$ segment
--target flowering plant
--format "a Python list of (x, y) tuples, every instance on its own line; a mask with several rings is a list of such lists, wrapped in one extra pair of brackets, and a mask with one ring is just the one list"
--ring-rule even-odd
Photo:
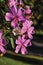
[[(34, 31), (34, 27), (32, 26), (33, 24), (32, 20), (30, 19), (32, 15), (32, 13), (30, 7), (31, 6), (25, 5), (24, 4), (22, 0), (17, 1), (19, 0), (8, 0), (8, 12), (6, 12), (5, 17), (6, 22), (4, 27), (2, 28), (4, 29), (0, 29), (0, 50), (4, 55), (6, 52), (6, 51), (4, 47), (6, 47), (6, 46), (10, 48), (9, 44), (10, 45), (13, 46), (11, 47), (14, 51), (15, 53), (19, 53), (18, 52), (22, 54), (27, 54), (28, 53), (27, 48), (28, 47), (32, 45), (31, 41), (33, 38)], [(7, 27), (7, 31), (6, 29)], [(9, 41), (10, 41), (10, 42), (9, 43)], [(12, 44), (10, 44), (10, 43), (11, 43)]]

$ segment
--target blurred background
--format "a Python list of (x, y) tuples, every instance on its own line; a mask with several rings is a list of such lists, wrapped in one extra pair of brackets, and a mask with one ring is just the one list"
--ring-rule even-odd
[[(43, 0), (23, 0), (24, 4), (29, 5), (32, 11), (33, 14), (31, 18), (34, 24), (33, 24), (35, 28), (35, 34), (34, 34), (34, 37), (32, 41), (32, 46), (28, 48), (28, 51), (29, 51), (29, 55), (33, 55), (34, 58), (34, 54), (35, 56), (38, 56), (38, 57), (41, 56), (43, 58)], [(15, 63), (16, 65), (19, 64), (19, 65), (36, 65), (37, 64), (37, 65), (40, 65), (40, 64), (43, 65), (43, 61), (36, 60), (36, 57), (35, 57), (35, 59), (32, 58), (30, 59), (30, 58), (27, 58), (27, 55), (26, 58), (23, 58), (23, 56), (22, 57), (20, 55), (17, 55), (17, 56), (14, 55), (14, 56), (11, 55), (11, 54), (13, 54), (12, 52), (10, 55), (8, 54), (3, 57), (0, 58), (0, 65), (14, 65)], [(2, 26), (4, 26), (7, 22), (5, 23), (4, 16), (6, 12), (8, 11), (8, 8), (6, 4), (7, 4), (7, 0), (0, 0), (0, 15), (2, 16), (0, 17), (0, 29), (3, 28)], [(3, 21), (3, 24), (2, 21)], [(3, 25), (1, 26), (1, 25)], [(2, 15), (3, 15), (3, 16)], [(31, 57), (31, 56), (30, 57)], [(26, 62), (25, 62), (26, 61)]]

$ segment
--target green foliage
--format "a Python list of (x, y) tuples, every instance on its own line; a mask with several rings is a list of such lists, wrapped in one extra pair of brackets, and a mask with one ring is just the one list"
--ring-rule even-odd
[(0, 0), (0, 2), (3, 2), (5, 0)]
[(0, 57), (0, 65), (33, 65), (31, 64), (25, 63), (21, 61), (14, 60), (6, 57)]
[(15, 47), (13, 38), (10, 38), (12, 48), (14, 49)]
[(0, 2), (3, 2), (7, 0), (5, 0), (0, 0)]

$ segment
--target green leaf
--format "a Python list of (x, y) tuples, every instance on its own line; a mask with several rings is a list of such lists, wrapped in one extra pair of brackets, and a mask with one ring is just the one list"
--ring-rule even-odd
[(14, 49), (14, 47), (15, 47), (13, 38), (10, 38), (12, 48)]
[(4, 2), (8, 0), (0, 0), (0, 2)]
[(0, 0), (0, 2), (3, 2), (5, 0)]
[(30, 4), (26, 1), (28, 0), (24, 0), (25, 4)]
[(31, 54), (26, 55), (18, 54), (15, 53), (9, 50), (7, 50), (7, 53), (12, 55), (15, 56), (26, 58), (31, 59), (38, 60), (39, 61), (43, 61), (43, 56), (34, 55), (33, 53), (33, 55)]

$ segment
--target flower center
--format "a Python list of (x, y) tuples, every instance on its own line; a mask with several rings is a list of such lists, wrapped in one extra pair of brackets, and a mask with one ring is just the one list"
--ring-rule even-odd
[(14, 16), (14, 20), (18, 22), (18, 16)]

